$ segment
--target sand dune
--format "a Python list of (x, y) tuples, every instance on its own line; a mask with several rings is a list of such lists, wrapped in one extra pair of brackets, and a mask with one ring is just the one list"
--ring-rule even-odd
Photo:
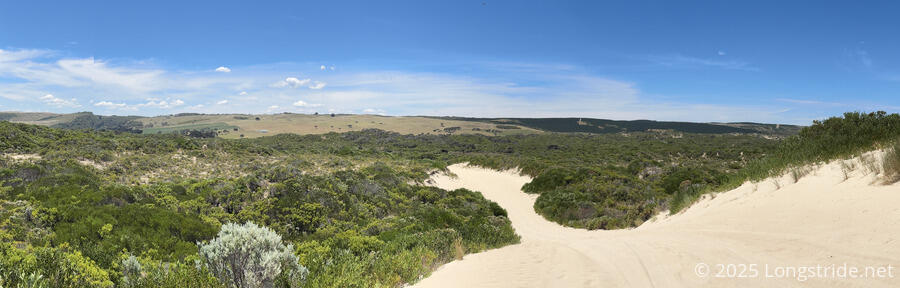
[[(443, 175), (433, 178), (435, 185), (445, 189), (466, 188), (480, 192), (507, 209), (514, 227), (523, 240), (520, 244), (466, 256), (463, 260), (449, 263), (413, 287), (900, 287), (900, 217), (900, 185), (882, 186), (872, 184), (876, 177), (861, 170), (854, 171), (845, 181), (839, 164), (835, 162), (819, 167), (796, 183), (787, 176), (758, 183), (748, 183), (734, 190), (708, 197), (681, 214), (658, 218), (632, 230), (592, 231), (567, 228), (548, 221), (535, 213), (532, 207), (536, 197), (520, 192), (520, 186), (531, 180), (510, 171), (502, 172), (458, 165), (449, 168), (458, 178)], [(870, 267), (868, 278), (850, 278), (845, 271), (855, 268), (862, 270)]]

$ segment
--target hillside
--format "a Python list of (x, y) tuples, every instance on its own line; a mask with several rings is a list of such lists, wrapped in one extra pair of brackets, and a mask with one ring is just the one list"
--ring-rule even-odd
[(35, 112), (0, 112), (0, 121), (48, 126), (56, 128), (69, 129), (82, 129), (105, 130), (135, 133), (141, 133), (142, 123), (135, 121), (143, 117), (137, 116), (110, 116), (96, 115), (90, 112), (82, 112), (67, 114), (62, 114)]
[[(538, 237), (526, 230), (538, 226), (516, 220), (523, 211), (554, 235), (571, 232), (573, 243), (595, 243), (609, 230), (636, 231), (665, 211), (680, 211), (710, 192), (754, 188), (747, 181), (763, 181), (775, 175), (782, 178), (758, 189), (767, 197), (769, 190), (832, 183), (816, 178), (815, 165), (829, 162), (827, 173), (854, 180), (863, 168), (889, 183), (900, 179), (900, 159), (893, 141), (900, 135), (900, 114), (850, 113), (811, 124), (794, 137), (781, 140), (749, 134), (631, 132), (627, 133), (539, 133), (496, 136), (476, 135), (411, 135), (374, 129), (311, 135), (283, 134), (247, 139), (206, 138), (164, 133), (151, 135), (87, 129), (71, 130), (1, 121), (0, 129), (0, 256), (0, 273), (5, 287), (27, 282), (27, 274), (46, 277), (49, 287), (119, 287), (131, 281), (124, 274), (139, 278), (143, 287), (225, 287), (210, 272), (196, 266), (202, 247), (229, 223), (254, 223), (283, 238), (307, 273), (305, 287), (397, 287), (420, 280), (443, 264), (476, 253), (519, 243), (531, 246)], [(500, 207), (477, 192), (426, 187), (443, 171), (458, 172), (459, 162), (500, 170), (518, 169), (516, 177), (529, 179), (504, 190), (529, 193), (525, 205)], [(569, 255), (586, 250), (588, 260), (603, 258), (602, 250), (551, 246), (536, 255)], [(729, 232), (721, 229), (710, 239), (683, 232), (677, 243), (711, 243)], [(806, 194), (827, 193), (831, 199), (862, 195), (817, 187)], [(879, 158), (865, 156), (845, 163), (831, 161), (852, 158), (875, 147), (889, 151)], [(744, 215), (762, 206), (718, 210), (723, 218)], [(699, 226), (671, 226), (676, 231), (703, 226), (733, 228), (731, 223), (696, 222)], [(797, 207), (774, 206), (776, 211), (762, 214), (773, 222), (785, 219), (774, 212), (792, 211)], [(747, 232), (775, 235), (774, 224)], [(179, 115), (171, 119), (199, 119), (207, 115)], [(616, 260), (635, 261), (627, 255), (612, 254)], [(894, 203), (891, 198), (874, 198), (873, 203)], [(122, 268), (126, 264), (143, 267), (136, 272)], [(812, 237), (820, 237), (826, 229), (810, 231)], [(885, 212), (873, 211), (864, 217), (880, 217)], [(663, 262), (671, 263), (670, 255), (660, 251)], [(612, 238), (614, 251), (626, 251)], [(640, 274), (627, 274), (635, 281), (644, 281)], [(657, 242), (652, 235), (633, 239)], [(721, 251), (694, 250), (709, 256)], [(674, 275), (670, 269), (650, 273)], [(621, 266), (631, 270), (638, 267), (624, 262)], [(776, 199), (764, 203), (796, 203)], [(505, 184), (488, 179), (486, 185)], [(846, 202), (832, 201), (835, 209)], [(769, 245), (753, 240), (748, 245)], [(113, 121), (98, 115), (96, 121)], [(692, 247), (671, 246), (678, 251)]]
[(466, 134), (499, 135), (528, 134), (541, 133), (537, 130), (518, 126), (514, 129), (500, 129), (495, 124), (471, 121), (444, 120), (422, 117), (394, 117), (373, 115), (325, 114), (315, 115), (303, 114), (284, 113), (259, 115), (237, 114), (206, 115), (194, 114), (149, 117), (140, 119), (145, 129), (144, 133), (163, 133), (187, 129), (213, 129), (221, 132), (219, 136), (225, 138), (249, 138), (286, 133), (292, 133), (301, 135), (314, 134), (338, 133), (368, 129), (377, 129), (405, 134)]
[(760, 134), (773, 137), (786, 137), (799, 133), (800, 126), (756, 123), (704, 123), (640, 120), (625, 121), (587, 118), (479, 118), (412, 116), (391, 116), (340, 114), (334, 115), (326, 114), (316, 115), (287, 113), (254, 115), (246, 114), (198, 114), (188, 113), (150, 117), (128, 116), (101, 116), (86, 112), (67, 114), (5, 112), (0, 115), (0, 120), (70, 129), (95, 129), (152, 134), (182, 132), (190, 130), (212, 132), (223, 138), (251, 138), (284, 133), (291, 133), (303, 135), (314, 134), (338, 133), (371, 129), (377, 129), (404, 134), (473, 134), (493, 136), (531, 134), (547, 132), (603, 134), (645, 132), (719, 134), (733, 133), (750, 134)]
[(548, 132), (574, 132), (600, 134), (630, 132), (663, 131), (668, 131), (688, 133), (719, 134), (729, 133), (762, 134), (774, 136), (789, 136), (797, 134), (802, 126), (774, 124), (751, 123), (747, 122), (735, 123), (709, 123), (639, 120), (616, 120), (585, 118), (477, 118), (447, 117), (442, 119), (447, 119), (494, 123), (501, 125), (517, 125)]
[(760, 133), (769, 135), (786, 136), (790, 136), (797, 135), (804, 126), (781, 124), (771, 124), (747, 122), (742, 122), (722, 123), (714, 122), (710, 124), (713, 124), (745, 129), (754, 130)]

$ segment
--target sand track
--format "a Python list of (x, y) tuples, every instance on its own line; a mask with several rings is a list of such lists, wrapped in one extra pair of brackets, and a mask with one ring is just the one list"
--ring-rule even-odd
[[(501, 172), (456, 164), (449, 168), (458, 178), (441, 175), (433, 178), (435, 185), (445, 189), (465, 188), (476, 191), (507, 209), (513, 226), (522, 238), (522, 243), (466, 256), (463, 260), (449, 263), (418, 283), (414, 287), (900, 287), (900, 203), (900, 185), (873, 186), (874, 176), (858, 170), (847, 180), (843, 179), (840, 165), (836, 162), (820, 167), (795, 183), (787, 176), (758, 183), (748, 183), (734, 190), (708, 197), (681, 214), (658, 218), (634, 229), (611, 231), (589, 231), (564, 227), (546, 220), (535, 213), (532, 207), (536, 197), (520, 192), (520, 187), (531, 180), (510, 171)], [(848, 278), (828, 272), (787, 272), (777, 269), (806, 266), (841, 267), (846, 263), (848, 267), (889, 269), (894, 278)], [(736, 274), (725, 271), (717, 277), (718, 271), (730, 264), (744, 273), (745, 278), (736, 278)], [(700, 263), (708, 265), (710, 271), (702, 278), (695, 271)]]

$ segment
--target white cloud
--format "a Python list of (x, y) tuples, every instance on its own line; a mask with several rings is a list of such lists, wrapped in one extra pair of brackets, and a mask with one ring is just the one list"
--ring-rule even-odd
[(186, 103), (182, 100), (178, 99), (172, 100), (162, 100), (151, 98), (144, 103), (134, 104), (120, 103), (116, 103), (108, 101), (101, 101), (94, 104), (94, 106), (110, 109), (124, 110), (137, 111), (141, 108), (168, 109), (179, 107)]
[(320, 68), (321, 72), (322, 71), (326, 70), (326, 66), (325, 65), (321, 65)]
[(116, 95), (120, 97), (129, 97), (163, 90), (165, 85), (171, 82), (161, 77), (164, 71), (156, 69), (144, 69), (110, 65), (109, 63), (91, 58), (73, 59), (69, 58), (61, 59), (52, 59), (55, 54), (42, 50), (27, 50), (7, 51), (3, 50), (0, 54), (0, 78), (6, 78), (17, 79), (16, 83), (0, 83), (0, 90), (14, 89), (18, 90), (17, 94), (29, 94), (33, 95), (40, 90), (54, 90), (65, 89), (67, 94), (95, 95), (100, 94)]
[(335, 69), (335, 66), (331, 66), (328, 68), (332, 71), (336, 70)]
[(377, 103), (382, 111), (373, 111), (381, 114), (385, 109), (395, 115), (442, 115), (494, 117), (535, 117), (580, 116), (587, 117), (601, 115), (606, 112), (617, 112), (620, 107), (638, 102), (640, 92), (633, 83), (594, 76), (576, 74), (562, 75), (551, 70), (545, 74), (523, 73), (528, 76), (523, 82), (538, 76), (543, 83), (539, 86), (521, 85), (515, 82), (432, 73), (410, 73), (391, 71), (379, 71), (371, 73), (345, 74), (329, 82), (329, 90), (316, 90), (305, 96), (304, 100), (321, 104), (344, 113), (350, 111), (363, 111), (371, 113), (373, 103)]
[(221, 100), (215, 103), (218, 105), (223, 105), (228, 103), (230, 102), (226, 99), (227, 100)]
[(0, 63), (5, 62), (14, 62), (31, 59), (43, 57), (53, 54), (51, 52), (46, 50), (32, 49), (25, 49), (21, 50), (11, 51), (0, 49)]
[[(711, 121), (770, 121), (787, 118), (784, 122), (799, 123), (788, 118), (794, 112), (773, 116), (765, 111), (779, 111), (792, 103), (782, 101), (770, 107), (744, 107), (740, 105), (695, 105), (664, 95), (646, 95), (635, 83), (598, 75), (575, 65), (548, 63), (463, 63), (485, 73), (477, 73), (478, 77), (453, 73), (432, 73), (380, 70), (358, 71), (343, 69), (335, 73), (321, 73), (316, 80), (285, 76), (317, 69), (304, 64), (266, 64), (237, 68), (239, 75), (199, 71), (163, 69), (149, 61), (114, 62), (91, 58), (60, 58), (53, 51), (35, 50), (0, 50), (0, 102), (4, 107), (59, 112), (56, 105), (44, 105), (34, 108), (21, 105), (70, 102), (78, 106), (75, 100), (40, 99), (48, 93), (81, 99), (96, 98), (98, 102), (91, 102), (91, 108), (101, 110), (128, 110), (137, 115), (154, 115), (188, 111), (206, 113), (257, 113), (279, 109), (300, 109), (304, 107), (324, 107), (340, 113), (360, 112), (373, 113), (389, 111), (394, 115), (444, 115), (486, 117), (592, 117), (600, 118)], [(640, 59), (679, 68), (705, 68), (758, 70), (747, 63), (716, 56), (715, 60), (677, 56)], [(210, 105), (223, 100), (220, 95), (232, 95), (236, 93), (242, 97), (228, 97), (228, 105)], [(331, 70), (333, 66), (320, 65), (319, 69)], [(813, 118), (819, 114), (810, 113), (804, 118)], [(207, 103), (204, 107), (185, 104)], [(285, 79), (273, 84), (273, 79)], [(287, 87), (308, 89), (282, 89)]]
[(223, 66), (221, 66), (217, 68), (216, 67), (215, 71), (218, 72), (228, 73), (231, 72), (231, 69), (227, 67)]
[(308, 79), (302, 79), (302, 80), (295, 77), (289, 77), (284, 80), (277, 82), (272, 85), (273, 87), (282, 88), (286, 87), (295, 88), (308, 84), (312, 80)]
[(12, 79), (13, 81), (0, 83), (0, 97), (15, 100), (36, 99), (48, 92), (64, 93), (77, 96), (114, 95), (121, 100), (127, 102), (160, 95), (182, 98), (202, 97), (226, 92), (226, 88), (243, 90), (257, 85), (256, 83), (272, 75), (263, 75), (251, 77), (229, 77), (199, 73), (199, 71), (169, 71), (161, 69), (150, 61), (120, 61), (115, 63), (93, 58), (59, 58), (56, 52), (35, 49), (23, 50), (0, 50), (0, 78)]
[(115, 103), (107, 101), (101, 101), (93, 104), (95, 105), (93, 106), (108, 108), (119, 109), (123, 109), (127, 107), (128, 107), (128, 105), (124, 103)]
[(69, 86), (76, 86), (94, 83), (100, 85), (125, 88), (134, 91), (145, 92), (160, 90), (154, 85), (160, 81), (159, 76), (164, 72), (160, 70), (145, 70), (114, 67), (110, 67), (106, 62), (98, 61), (93, 58), (85, 59), (64, 59), (57, 62), (58, 66), (61, 70), (62, 74), (73, 78), (80, 83), (73, 83)]
[(299, 100), (295, 102), (291, 105), (298, 107), (306, 107), (310, 108), (315, 107), (320, 107), (323, 105), (321, 104), (311, 104), (306, 102), (302, 100)]
[(58, 108), (63, 107), (74, 108), (81, 107), (81, 105), (77, 103), (77, 99), (73, 98), (69, 100), (58, 98), (51, 94), (47, 94), (39, 98), (41, 101), (48, 105), (50, 105)]
[(155, 101), (151, 99), (147, 99), (150, 100), (146, 103), (136, 105), (139, 107), (147, 107), (164, 109), (168, 109), (180, 106), (184, 104), (184, 100), (177, 99), (173, 101), (169, 101), (163, 100)]
[(720, 56), (722, 56), (726, 55), (726, 52), (725, 52), (721, 50), (720, 50), (716, 53)]
[(322, 89), (323, 88), (327, 85), (327, 83), (318, 81), (315, 81), (314, 84), (309, 86), (309, 89), (318, 90)]

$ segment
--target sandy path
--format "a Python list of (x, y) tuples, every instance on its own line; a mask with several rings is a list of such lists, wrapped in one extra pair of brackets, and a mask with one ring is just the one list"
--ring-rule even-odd
[[(635, 229), (612, 231), (591, 231), (567, 228), (545, 220), (533, 211), (535, 196), (522, 193), (519, 188), (531, 179), (512, 173), (455, 165), (449, 168), (458, 178), (439, 176), (433, 178), (436, 186), (446, 189), (466, 188), (480, 192), (506, 209), (517, 233), (522, 236), (522, 243), (467, 256), (463, 260), (449, 263), (413, 287), (900, 287), (900, 197), (900, 185), (884, 186), (870, 185), (875, 178), (860, 171), (854, 172), (857, 176), (844, 180), (837, 162), (821, 167), (796, 183), (786, 176), (778, 180), (778, 190), (774, 179), (756, 184), (748, 183), (738, 188), (701, 201), (683, 213), (649, 222)], [(842, 272), (844, 263), (849, 267), (881, 269), (882, 278), (848, 278), (825, 269), (833, 264)], [(821, 270), (807, 272), (783, 270), (816, 265), (824, 266)], [(695, 270), (701, 262), (710, 266), (703, 278)], [(730, 263), (735, 270), (719, 272)], [(746, 278), (737, 278), (735, 272), (742, 272)]]

